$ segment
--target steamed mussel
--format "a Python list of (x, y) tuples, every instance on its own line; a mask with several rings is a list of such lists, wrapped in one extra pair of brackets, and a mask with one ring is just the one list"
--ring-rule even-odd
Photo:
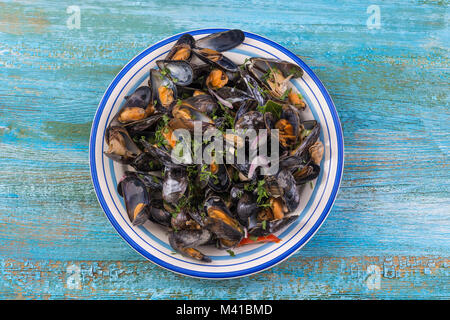
[[(294, 85), (294, 79), (302, 77), (303, 71), (299, 66), (290, 62), (268, 58), (255, 57), (241, 61), (233, 61), (226, 53), (244, 42), (245, 36), (241, 30), (228, 30), (197, 38), (187, 34), (182, 35), (165, 56), (155, 62), (156, 66), (149, 70), (148, 85), (141, 86), (124, 99), (121, 107), (112, 118), (105, 133), (106, 148), (105, 155), (114, 161), (127, 166), (124, 176), (118, 183), (118, 193), (123, 199), (129, 221), (134, 225), (151, 228), (156, 225), (167, 230), (169, 243), (176, 253), (203, 262), (212, 262), (211, 258), (201, 252), (201, 245), (229, 250), (246, 244), (280, 240), (274, 235), (297, 219), (296, 211), (301, 203), (300, 189), (319, 176), (324, 154), (319, 121), (304, 119), (305, 101)], [(195, 137), (199, 132), (202, 136), (199, 142)], [(263, 147), (267, 154), (260, 154)], [(268, 173), (265, 169), (276, 168)], [(271, 144), (274, 137), (277, 144)]]

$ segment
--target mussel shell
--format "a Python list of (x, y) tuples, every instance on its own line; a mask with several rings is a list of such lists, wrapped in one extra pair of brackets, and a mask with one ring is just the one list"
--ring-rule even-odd
[(186, 170), (184, 168), (176, 167), (166, 167), (164, 172), (164, 176), (162, 194), (164, 200), (169, 203), (173, 204), (177, 204), (177, 203), (185, 193), (188, 185), (188, 178)]
[(214, 99), (211, 95), (205, 93), (200, 95), (194, 96), (183, 100), (182, 103), (184, 105), (188, 105), (202, 113), (207, 114), (205, 115), (210, 115), (216, 111), (218, 107), (218, 105)]
[(135, 170), (148, 172), (149, 171), (154, 170), (153, 163), (154, 158), (150, 155), (146, 153), (141, 153), (129, 163)]
[(262, 223), (259, 223), (252, 227), (248, 229), (248, 232), (249, 236), (258, 237), (263, 236), (267, 236), (274, 233), (279, 231), (293, 222), (298, 218), (298, 215), (290, 215), (280, 219), (270, 221), (266, 221), (265, 225), (265, 229)]
[(245, 35), (242, 31), (237, 29), (232, 29), (234, 30), (230, 30), (214, 33), (200, 39), (196, 40), (195, 46), (199, 48), (206, 48), (220, 52), (227, 51), (236, 47), (242, 43), (245, 39)]
[(233, 203), (237, 204), (238, 202), (241, 198), (244, 193), (244, 189), (243, 184), (235, 184), (231, 187), (230, 192), (230, 199), (231, 199)]
[(105, 139), (108, 146), (108, 150), (103, 153), (111, 159), (122, 164), (128, 164), (140, 154), (141, 154), (141, 150), (137, 146), (132, 139), (125, 128), (120, 126), (116, 126), (112, 127), (109, 127), (105, 135)]
[(260, 71), (265, 74), (271, 68), (275, 68), (279, 70), (285, 78), (293, 74), (293, 78), (298, 78), (302, 77), (303, 73), (304, 73), (302, 68), (296, 64), (281, 60), (268, 58), (254, 57), (255, 58), (250, 58), (248, 66), (248, 70), (256, 79), (260, 80), (260, 73), (255, 73), (256, 70)]
[(186, 165), (183, 163), (174, 163), (171, 155), (168, 150), (163, 147), (159, 147), (150, 143), (145, 140), (140, 140), (141, 143), (144, 147), (145, 152), (149, 154), (152, 158), (152, 159), (156, 160), (166, 167), (182, 167)]
[[(302, 126), (307, 130), (310, 130), (310, 132), (296, 148), (290, 152), (290, 154), (299, 158), (303, 159), (309, 155), (309, 149), (317, 140), (320, 136), (321, 129), (320, 125), (316, 120), (312, 120), (302, 122)], [(300, 136), (302, 133), (300, 129)]]
[(182, 209), (181, 211), (171, 217), (171, 227), (176, 230), (180, 230), (189, 229), (193, 230), (196, 229), (200, 229), (200, 227), (197, 222), (196, 222), (192, 219), (191, 218), (186, 209)]
[(212, 56), (204, 52), (200, 49), (193, 49), (193, 54), (197, 57), (202, 61), (207, 64), (220, 69), (224, 71), (234, 73), (238, 72), (239, 68), (235, 63), (224, 55), (218, 52), (217, 56), (219, 56), (219, 59), (212, 59)]
[[(177, 41), (167, 55), (165, 59), (167, 60), (171, 60), (179, 49), (183, 47), (189, 48), (190, 50), (194, 47), (195, 43), (195, 39), (189, 34), (183, 34)], [(189, 61), (191, 57), (191, 54), (189, 54), (189, 57), (185, 60)]]
[(268, 193), (271, 197), (276, 198), (281, 197), (283, 194), (284, 193), (282, 188), (279, 185), (277, 179), (275, 175), (268, 175), (264, 177), (264, 178), (266, 189)]
[(211, 239), (212, 235), (208, 230), (203, 229), (201, 230), (182, 230), (175, 232), (169, 233), (169, 243), (174, 250), (178, 252), (184, 256), (205, 262), (211, 262), (211, 259), (193, 247), (208, 243)]
[(142, 86), (138, 88), (129, 96), (125, 97), (126, 101), (124, 107), (138, 107), (146, 109), (149, 104), (150, 104), (152, 95), (150, 87), (146, 86)]
[(150, 189), (153, 193), (156, 190), (162, 190), (163, 182), (160, 172), (148, 172), (140, 171), (132, 172), (128, 171), (124, 173), (127, 174), (133, 174), (137, 176), (138, 178), (142, 180), (146, 187)]
[(167, 211), (153, 204), (153, 201), (152, 204), (149, 208), (149, 218), (152, 222), (165, 226), (169, 227), (171, 224), (172, 215)]
[(265, 128), (265, 124), (264, 122), (263, 115), (258, 111), (253, 110), (244, 114), (238, 119), (235, 122), (235, 129), (238, 130), (243, 130), (252, 129), (257, 130)]
[(260, 209), (256, 201), (255, 197), (251, 194), (247, 192), (245, 192), (241, 197), (238, 202), (236, 207), (236, 211), (239, 221), (245, 226), (247, 226), (249, 217), (257, 213)]
[(165, 60), (159, 60), (155, 62), (160, 70), (168, 70), (167, 75), (176, 85), (181, 86), (187, 86), (191, 84), (194, 78), (194, 72), (191, 66), (188, 62), (181, 60), (177, 61)]
[[(149, 196), (146, 188), (144, 184), (140, 179), (133, 175), (126, 175), (120, 182), (118, 186), (121, 188), (121, 193), (123, 196), (127, 213), (129, 218), (133, 225), (141, 225), (147, 221), (149, 217), (148, 207), (149, 205)], [(138, 213), (134, 211), (139, 210)]]
[(209, 89), (210, 94), (214, 97), (221, 103), (225, 106), (231, 109), (237, 110), (247, 101), (253, 98), (245, 92), (241, 90), (231, 87), (225, 86), (221, 88), (216, 90)]
[(284, 105), (282, 108), (280, 119), (284, 119), (288, 121), (291, 125), (293, 130), (293, 135), (295, 136), (295, 140), (292, 142), (292, 146), (295, 145), (299, 138), (300, 132), (300, 119), (298, 113), (294, 107), (288, 105)]
[(247, 89), (247, 93), (251, 95), (257, 101), (258, 105), (263, 106), (267, 102), (267, 98), (259, 84), (248, 72), (248, 71), (244, 69), (245, 70), (240, 70), (241, 77), (245, 84)]
[(151, 131), (161, 118), (163, 114), (155, 114), (141, 120), (139, 120), (125, 124), (124, 126), (132, 137), (133, 137), (140, 134), (146, 131)]
[[(177, 99), (177, 89), (175, 84), (168, 77), (161, 74), (159, 70), (155, 69), (150, 69), (150, 75), (149, 84), (152, 90), (152, 97), (153, 101), (157, 101), (156, 107), (163, 112), (169, 112), (172, 106), (176, 103)], [(172, 90), (173, 94), (173, 101), (168, 105), (164, 106), (161, 100), (159, 95), (158, 88), (162, 87), (162, 86), (166, 87), (171, 90)]]
[[(243, 238), (244, 234), (244, 229), (240, 224), (233, 216), (221, 198), (216, 196), (211, 196), (205, 203), (205, 211), (207, 216), (204, 221), (205, 223), (205, 227), (213, 233), (219, 238), (231, 241), (239, 241)], [(221, 218), (214, 215), (215, 212), (220, 212)]]
[(295, 181), (297, 185), (301, 185), (309, 181), (311, 181), (317, 178), (320, 173), (320, 166), (317, 165), (311, 161), (311, 162), (305, 165), (298, 167), (298, 168), (293, 174)]
[(298, 192), (295, 179), (292, 174), (290, 170), (284, 169), (278, 173), (277, 177), (277, 181), (279, 186), (283, 191), (283, 199), (286, 206), (289, 212), (293, 212), (297, 208), (300, 203), (300, 196)]
[(229, 189), (231, 185), (231, 179), (227, 170), (225, 164), (217, 164), (218, 168), (218, 171), (215, 175), (217, 178), (210, 177), (208, 181), (208, 186), (214, 191), (219, 193), (228, 192)]

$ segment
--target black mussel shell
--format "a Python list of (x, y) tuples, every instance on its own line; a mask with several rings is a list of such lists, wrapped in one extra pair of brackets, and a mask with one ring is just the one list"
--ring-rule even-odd
[(211, 34), (207, 36), (200, 39), (196, 40), (196, 47), (201, 48), (206, 48), (220, 52), (227, 51), (239, 45), (244, 41), (245, 37), (244, 33), (242, 31), (237, 29), (232, 29), (234, 30), (229, 30)]
[(171, 79), (173, 83), (179, 86), (187, 86), (191, 84), (194, 78), (194, 72), (191, 66), (188, 62), (182, 60), (178, 61), (164, 60), (157, 60), (156, 63), (161, 73), (165, 75)]
[(298, 167), (296, 171), (294, 171), (293, 175), (297, 185), (301, 185), (309, 181), (311, 181), (315, 179), (319, 176), (320, 172), (320, 166), (317, 165), (311, 161), (311, 162), (305, 165), (302, 165)]
[(162, 193), (163, 199), (167, 202), (175, 205), (181, 198), (185, 193), (187, 189), (188, 185), (188, 178), (187, 174), (186, 169), (177, 167), (166, 167), (164, 173), (164, 177)]
[(191, 58), (191, 49), (194, 47), (195, 43), (195, 39), (189, 34), (183, 34), (177, 41), (167, 55), (165, 59), (168, 60), (173, 60), (178, 50), (182, 49), (186, 49), (187, 51), (187, 58), (182, 60), (187, 60), (188, 62)]
[(169, 233), (169, 242), (172, 248), (176, 251), (184, 256), (197, 260), (205, 262), (211, 262), (210, 258), (206, 256), (198, 250), (194, 248), (196, 247), (205, 244), (211, 241), (212, 234), (206, 229), (200, 230), (182, 230), (174, 232)]
[(104, 152), (106, 156), (115, 161), (124, 164), (128, 164), (136, 158), (141, 152), (130, 136), (125, 128), (118, 126), (113, 127), (109, 127), (105, 136), (106, 141), (108, 146), (108, 150)]
[(123, 195), (127, 213), (129, 218), (133, 225), (141, 225), (147, 221), (149, 217), (149, 196), (146, 188), (144, 184), (140, 179), (133, 175), (127, 175), (119, 182), (118, 188), (120, 185), (121, 190), (120, 194)]
[(241, 196), (237, 204), (236, 211), (239, 221), (245, 226), (249, 225), (248, 224), (248, 219), (253, 215), (257, 213), (260, 209), (253, 194), (246, 192)]
[(317, 121), (313, 120), (310, 120), (302, 122), (303, 129), (301, 129), (299, 134), (302, 138), (302, 134), (305, 130), (309, 131), (308, 136), (304, 137), (301, 143), (295, 149), (290, 152), (290, 154), (299, 158), (302, 159), (306, 158), (309, 153), (309, 149), (318, 139), (320, 135), (320, 131), (321, 129), (320, 125)]
[[(156, 100), (156, 108), (161, 112), (165, 113), (169, 113), (173, 105), (176, 104), (177, 98), (177, 90), (176, 86), (167, 76), (163, 75), (160, 71), (155, 69), (150, 69), (150, 75), (149, 84), (152, 89), (152, 94), (153, 104)], [(160, 94), (160, 91), (165, 92), (166, 94), (164, 99)]]
[(270, 221), (266, 221), (266, 223), (259, 223), (254, 226), (248, 230), (248, 232), (249, 236), (258, 237), (263, 236), (267, 236), (276, 232), (287, 226), (297, 219), (299, 215), (290, 215), (280, 219)]
[(279, 186), (283, 191), (283, 199), (286, 206), (289, 212), (293, 212), (298, 206), (300, 202), (300, 197), (297, 188), (296, 182), (290, 170), (283, 169), (278, 173), (277, 177), (277, 181)]

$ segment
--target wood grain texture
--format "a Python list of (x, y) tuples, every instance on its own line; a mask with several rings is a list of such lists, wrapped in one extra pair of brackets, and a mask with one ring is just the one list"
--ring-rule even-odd
[[(449, 1), (274, 1), (159, 1), (133, 2), (116, 0), (75, 3), (68, 1), (0, 1), (0, 299), (37, 298), (43, 299), (82, 298), (156, 299), (167, 298), (246, 298), (313, 299), (323, 298), (448, 299), (450, 237), (449, 110)], [(88, 144), (91, 122), (104, 91), (123, 65), (149, 45), (175, 33), (205, 27), (239, 28), (265, 36), (289, 48), (310, 65), (328, 89), (335, 103), (344, 129), (345, 165), (341, 189), (332, 211), (321, 229), (301, 251), (275, 268), (247, 278), (218, 282), (189, 279), (164, 270), (144, 260), (118, 236), (98, 205), (90, 179), (88, 157)], [(81, 29), (68, 29), (66, 8), (78, 4), (81, 10)], [(381, 29), (369, 29), (366, 24), (370, 4), (380, 5)], [(78, 267), (80, 272), (80, 288), (71, 283)]]

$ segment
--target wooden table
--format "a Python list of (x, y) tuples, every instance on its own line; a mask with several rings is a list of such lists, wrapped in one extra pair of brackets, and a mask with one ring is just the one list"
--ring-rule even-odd
[[(448, 1), (306, 1), (240, 0), (205, 3), (200, 1), (73, 1), (0, 1), (0, 299), (101, 299), (207, 299), (212, 298), (237, 299), (450, 299), (449, 280), (450, 233), (449, 168), (449, 18)], [(124, 64), (149, 45), (168, 36), (187, 30), (208, 27), (239, 28), (265, 36), (287, 47), (304, 59), (325, 84), (334, 100), (344, 129), (345, 147), (345, 168), (340, 192), (330, 215), (315, 237), (297, 254), (270, 270), (245, 278), (223, 281), (196, 280), (166, 271), (145, 260), (123, 241), (105, 217), (96, 199), (89, 172), (88, 145), (91, 122), (104, 91)], [(80, 15), (79, 29), (77, 23), (78, 8)]]

